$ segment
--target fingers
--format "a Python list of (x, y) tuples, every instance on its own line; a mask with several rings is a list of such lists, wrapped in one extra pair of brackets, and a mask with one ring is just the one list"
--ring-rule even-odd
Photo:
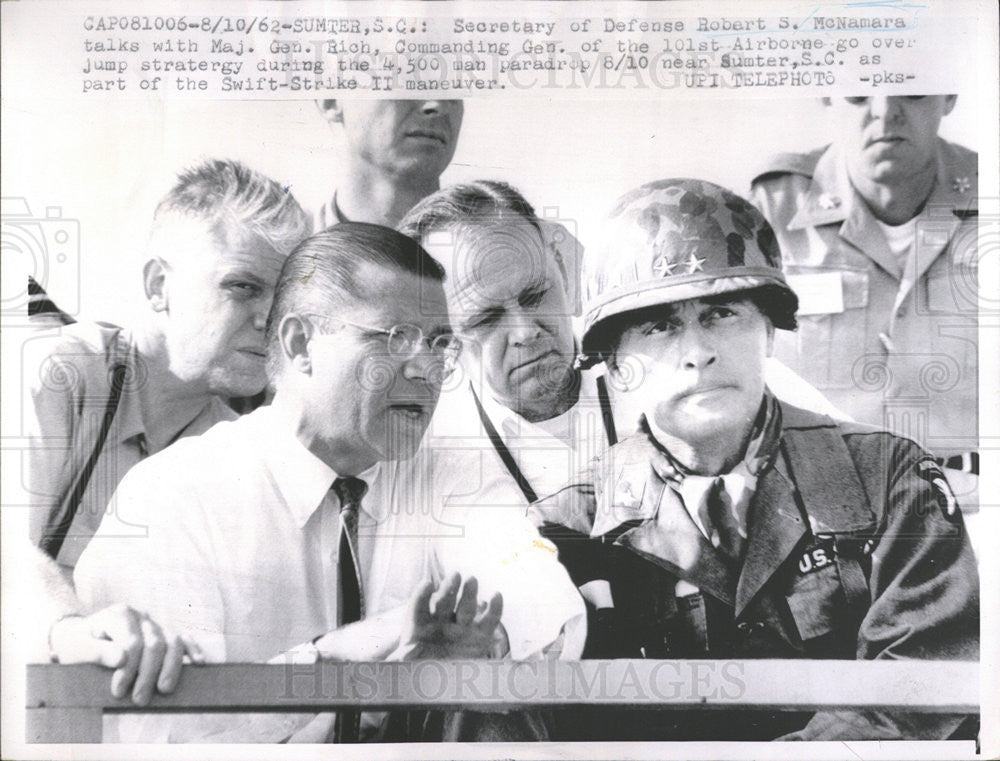
[(503, 599), (501, 593), (497, 591), (490, 600), (485, 610), (481, 615), (477, 623), (480, 630), (484, 633), (491, 633), (499, 623), (501, 619), (503, 611)]
[(203, 665), (206, 661), (206, 657), (201, 647), (190, 635), (182, 634), (180, 637), (184, 651), (190, 663), (198, 665)]
[(446, 579), (439, 590), (433, 597), (431, 601), (431, 611), (434, 618), (450, 621), (455, 609), (456, 600), (461, 581), (461, 576), (456, 573), (452, 573)]
[(157, 682), (168, 648), (166, 640), (160, 627), (147, 616), (143, 616), (140, 621), (140, 627), (142, 639), (142, 645), (135, 682), (132, 692), (133, 702), (139, 705), (146, 705), (151, 698)]
[(455, 622), (463, 626), (470, 624), (476, 616), (476, 611), (478, 599), (478, 583), (476, 578), (473, 576), (467, 578), (463, 584), (461, 593), (455, 611)]
[(119, 662), (111, 681), (111, 690), (114, 697), (119, 698), (124, 697), (132, 686), (139, 668), (143, 649), (143, 635), (141, 629), (141, 615), (128, 606), (112, 606), (93, 615), (90, 620), (92, 626), (90, 634), (93, 638), (110, 640), (112, 644), (120, 649), (124, 656), (124, 660)]
[(156, 683), (156, 690), (167, 695), (175, 689), (180, 677), (183, 658), (186, 648), (183, 640), (176, 636), (168, 636), (166, 650)]
[(409, 620), (418, 628), (427, 624), (431, 621), (431, 617), (430, 601), (435, 589), (434, 583), (428, 580), (423, 583), (416, 593), (411, 599), (411, 603), (409, 607)]

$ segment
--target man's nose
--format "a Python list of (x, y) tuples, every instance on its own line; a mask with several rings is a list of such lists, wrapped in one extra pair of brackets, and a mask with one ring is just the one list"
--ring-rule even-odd
[(428, 115), (433, 115), (450, 114), (460, 107), (461, 101), (457, 100), (426, 100), (421, 103), (420, 108), (421, 113)]
[(684, 327), (678, 339), (680, 349), (680, 357), (683, 367), (687, 369), (702, 369), (715, 363), (718, 358), (716, 347), (707, 330), (698, 325)]
[(441, 357), (433, 352), (425, 341), (418, 351), (402, 363), (401, 372), (402, 377), (408, 381), (423, 385), (427, 390), (434, 391), (440, 389), (445, 377), (445, 364)]
[(508, 315), (506, 329), (509, 343), (516, 346), (521, 346), (530, 344), (537, 340), (544, 332), (538, 321), (528, 314), (516, 312)]
[(273, 289), (270, 289), (259, 298), (254, 310), (253, 319), (254, 328), (261, 331), (265, 330), (267, 318), (269, 314), (273, 300), (274, 293)]
[(874, 118), (878, 118), (884, 121), (892, 121), (898, 119), (902, 114), (902, 109), (900, 105), (899, 98), (895, 96), (880, 96), (869, 98), (869, 113)]

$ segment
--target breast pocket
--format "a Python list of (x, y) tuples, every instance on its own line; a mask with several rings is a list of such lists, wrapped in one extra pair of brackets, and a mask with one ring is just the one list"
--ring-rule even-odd
[(836, 631), (839, 617), (843, 614), (844, 598), (832, 547), (823, 542), (806, 548), (792, 572), (786, 591), (786, 600), (800, 638), (805, 643)]
[[(799, 297), (800, 305), (798, 316), (799, 328), (793, 339), (795, 343), (795, 355), (789, 363), (794, 370), (819, 389), (848, 388), (855, 386), (852, 374), (855, 363), (864, 350), (868, 333), (869, 273), (865, 270), (822, 267), (797, 267), (789, 267), (788, 280)], [(779, 351), (779, 358), (786, 361)]]
[(933, 267), (926, 276), (924, 294), (925, 312), (934, 316), (950, 316), (963, 315), (973, 317), (977, 317), (978, 281), (978, 268), (966, 264), (950, 262), (950, 266)]

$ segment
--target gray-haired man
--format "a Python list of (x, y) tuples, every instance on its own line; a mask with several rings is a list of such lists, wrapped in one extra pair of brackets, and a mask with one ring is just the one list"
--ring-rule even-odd
[(165, 691), (175, 683), (183, 649), (178, 641), (166, 638), (149, 616), (121, 606), (84, 618), (68, 584), (59, 577), (56, 562), (64, 575), (71, 570), (111, 505), (113, 490), (133, 465), (182, 437), (202, 433), (218, 421), (236, 416), (219, 397), (250, 396), (266, 385), (264, 327), (278, 273), (286, 255), (309, 231), (308, 216), (280, 184), (235, 161), (209, 160), (182, 173), (156, 209), (141, 278), (149, 307), (140, 323), (130, 331), (103, 323), (76, 323), (38, 336), (25, 344), (25, 370), (32, 383), (24, 406), (30, 443), (29, 482), (31, 538), (55, 563), (35, 553), (33, 585), (46, 590), (38, 614), (38, 641), (47, 641), (53, 657), (66, 662), (94, 660), (119, 669), (112, 686), (116, 694), (125, 694), (138, 671), (133, 697), (144, 703), (157, 685)]

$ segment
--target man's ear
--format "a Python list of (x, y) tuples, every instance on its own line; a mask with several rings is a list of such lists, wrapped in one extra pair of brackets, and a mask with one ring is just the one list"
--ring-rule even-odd
[(769, 320), (767, 320), (767, 333), (766, 356), (771, 357), (773, 356), (773, 352), (775, 332), (774, 324)]
[(159, 257), (155, 257), (146, 262), (143, 268), (143, 279), (145, 295), (151, 305), (154, 312), (163, 312), (169, 310), (168, 285), (169, 266)]
[(943, 114), (947, 115), (951, 113), (955, 106), (957, 101), (957, 94), (950, 94), (945, 96)]
[(283, 316), (278, 328), (278, 336), (282, 354), (285, 363), (299, 372), (306, 374), (311, 374), (311, 358), (309, 346), (309, 339), (313, 327), (297, 314), (291, 313)]
[(315, 101), (317, 108), (324, 119), (330, 123), (343, 123), (343, 112), (338, 100), (334, 99), (317, 99)]
[(635, 367), (631, 365), (629, 357), (620, 358), (617, 352), (610, 352), (603, 355), (603, 359), (606, 367), (609, 379), (613, 387), (622, 391), (628, 391), (635, 377)]

